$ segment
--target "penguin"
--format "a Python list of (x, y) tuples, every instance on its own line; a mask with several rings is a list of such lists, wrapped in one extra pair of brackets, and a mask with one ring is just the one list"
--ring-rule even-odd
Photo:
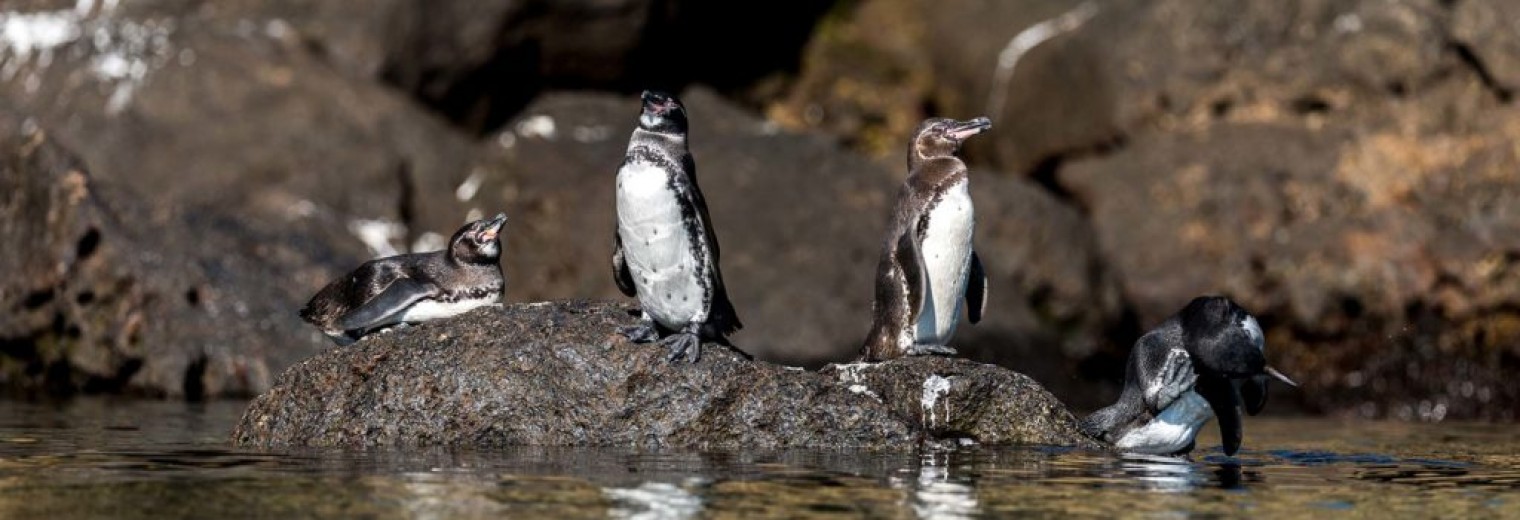
[[(1124, 386), (1119, 401), (1086, 417), (1079, 423), (1082, 432), (1127, 452), (1155, 455), (1184, 455), (1193, 449), (1196, 436), (1208, 419), (1217, 417), (1225, 454), (1235, 455), (1243, 438), (1240, 410), (1242, 403), (1249, 414), (1256, 415), (1265, 405), (1267, 376), (1297, 387), (1297, 383), (1265, 363), (1264, 335), (1256, 319), (1228, 297), (1196, 297), (1188, 305), (1137, 340), (1128, 359)], [(1244, 404), (1235, 384), (1241, 380), (1247, 395)]]
[(700, 360), (700, 344), (704, 339), (732, 347), (725, 338), (743, 327), (729, 299), (719, 266), (719, 247), (705, 199), (698, 185), (694, 161), (687, 145), (688, 122), (685, 108), (677, 98), (665, 93), (645, 90), (641, 97), (641, 112), (616, 180), (616, 225), (612, 263), (614, 279), (622, 294), (639, 299), (642, 314), (639, 325), (622, 328), (619, 333), (638, 344), (657, 341), (669, 349), (668, 361), (675, 362), (684, 357), (695, 363)]
[(908, 355), (954, 355), (956, 351), (947, 344), (953, 334), (964, 308), (971, 323), (978, 323), (985, 313), (988, 284), (985, 270), (971, 243), (975, 221), (966, 166), (956, 155), (965, 140), (992, 127), (990, 119), (981, 117), (966, 121), (932, 118), (921, 123), (907, 149), (909, 174), (900, 189), (893, 208), (876, 273), (872, 327), (860, 351), (864, 361), (880, 361)]
[(500, 250), (500, 233), (507, 219), (503, 213), (489, 220), (479, 220), (468, 223), (453, 235), (446, 250), (423, 253), (405, 254), (371, 260), (318, 291), (300, 312), (302, 318), (320, 329), (339, 346), (350, 345), (370, 333), (384, 328), (455, 316), (478, 307), (499, 303), (505, 288), (505, 277), (499, 264)]

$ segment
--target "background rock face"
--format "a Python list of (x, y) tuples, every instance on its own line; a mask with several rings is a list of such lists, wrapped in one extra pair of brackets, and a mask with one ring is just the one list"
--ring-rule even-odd
[(727, 448), (818, 447), (909, 448), (923, 439), (969, 438), (981, 443), (1096, 446), (1077, 432), (1074, 419), (1058, 401), (1027, 377), (997, 367), (950, 359), (907, 359), (876, 365), (849, 365), (824, 374), (747, 360), (725, 347), (706, 344), (700, 363), (667, 363), (663, 347), (629, 343), (614, 331), (636, 322), (633, 307), (596, 303), (540, 303), (474, 311), (456, 319), (369, 338), (351, 348), (337, 349), (293, 367), (272, 390), (253, 402), (232, 435), (235, 444), (264, 446), (441, 445), (552, 445)]
[[(693, 114), (693, 151), (724, 249), (723, 268), (746, 327), (734, 339), (765, 359), (815, 366), (850, 358), (868, 327), (871, 277), (889, 202), (902, 179), (905, 136), (924, 116), (991, 116), (996, 127), (968, 144), (979, 222), (976, 240), (994, 284), (988, 318), (955, 338), (964, 353), (1026, 372), (1081, 410), (1112, 400), (1128, 346), (1137, 335), (1199, 294), (1226, 294), (1262, 318), (1274, 362), (1309, 388), (1275, 395), (1312, 411), (1418, 419), (1515, 417), (1520, 388), (1505, 381), (1520, 365), (1520, 135), (1514, 94), (1520, 86), (1520, 12), (1503, 0), (1347, 0), (973, 1), (871, 0), (794, 6), (649, 0), (368, 2), (124, 0), (120, 2), (28, 0), (0, 6), (0, 106), (8, 109), (9, 162), (6, 233), (51, 245), (7, 254), (29, 276), (0, 279), (4, 303), (17, 310), (1, 328), (8, 387), (179, 395), (255, 393), (268, 386), (268, 376), (321, 345), (292, 314), (323, 283), (375, 254), (432, 248), (472, 213), (508, 212), (509, 301), (616, 296), (606, 266), (612, 226), (611, 182), (637, 111), (636, 90), (653, 86), (682, 92)], [(145, 303), (89, 311), (64, 296), (90, 286), (95, 308), (106, 290), (100, 280), (133, 279)], [(101, 259), (152, 251), (153, 262), (72, 260), (91, 228), (99, 230)], [(237, 320), (185, 303), (193, 286), (204, 309), (249, 309)], [(137, 315), (152, 341), (115, 333)], [(22, 153), (38, 129), (45, 144)]]

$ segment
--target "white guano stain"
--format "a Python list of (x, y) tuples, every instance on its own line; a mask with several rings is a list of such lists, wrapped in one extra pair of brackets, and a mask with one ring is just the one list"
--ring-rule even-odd
[[(943, 377), (936, 374), (925, 379), (921, 396), (922, 415), (926, 428), (932, 429), (942, 421), (948, 424), (950, 420), (950, 404), (947, 398), (951, 387), (951, 378)], [(939, 418), (938, 409), (939, 402), (944, 398), (944, 419)]]
[(353, 234), (367, 247), (375, 258), (393, 256), (400, 253), (392, 243), (405, 237), (406, 227), (398, 222), (380, 219), (357, 219), (349, 222), (348, 229)]
[(147, 80), (150, 73), (177, 59), (178, 53), (171, 51), (170, 37), (176, 26), (172, 19), (127, 20), (112, 17), (117, 2), (109, 0), (97, 6), (94, 0), (78, 0), (73, 9), (35, 12), (0, 12), (0, 80), (9, 81), (24, 73), (23, 85), (28, 93), (36, 93), (42, 85), (43, 75), (55, 62), (55, 56), (87, 60), (85, 70), (90, 78), (111, 89), (104, 106), (107, 115), (118, 115), (129, 105), (135, 93)]
[(1021, 57), (1034, 48), (1055, 37), (1078, 28), (1097, 14), (1100, 8), (1093, 2), (1089, 1), (1081, 4), (1071, 10), (1056, 17), (1034, 24), (1015, 35), (999, 53), (993, 74), (992, 85), (987, 103), (988, 116), (996, 118), (1001, 114), (1007, 91), (1014, 70)]

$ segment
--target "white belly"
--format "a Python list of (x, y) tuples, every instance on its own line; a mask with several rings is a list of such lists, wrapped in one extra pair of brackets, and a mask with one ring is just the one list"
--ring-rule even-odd
[(463, 299), (447, 303), (428, 300), (416, 303), (400, 315), (399, 322), (413, 323), (437, 319), (452, 317), (480, 307), (495, 304), (501, 299), (499, 293), (492, 292), (489, 297), (478, 299)]
[(967, 182), (963, 181), (948, 190), (930, 211), (928, 225), (920, 245), (920, 252), (924, 260), (926, 272), (925, 307), (921, 312), (917, 326), (917, 343), (947, 345), (960, 318), (969, 271), (974, 223), (974, 213)]
[(1204, 398), (1195, 392), (1189, 390), (1166, 408), (1148, 424), (1128, 432), (1116, 442), (1116, 447), (1129, 452), (1162, 455), (1168, 455), (1178, 452), (1193, 442), (1203, 425), (1213, 417), (1212, 410)]
[(619, 170), (617, 196), (618, 231), (624, 250), (624, 259), (628, 266), (643, 310), (663, 326), (674, 329), (683, 327), (694, 321), (706, 321), (707, 308), (704, 303), (706, 291), (698, 279), (704, 270), (691, 238), (683, 224), (681, 207), (669, 186), (667, 172), (651, 166), (630, 164)]

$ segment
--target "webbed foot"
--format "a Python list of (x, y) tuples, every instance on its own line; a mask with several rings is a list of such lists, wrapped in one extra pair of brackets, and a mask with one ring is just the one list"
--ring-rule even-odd
[(925, 344), (913, 344), (905, 350), (905, 354), (909, 356), (925, 356), (930, 355), (953, 356), (958, 353), (955, 349), (945, 345)]
[(1161, 404), (1163, 408), (1194, 388), (1197, 380), (1197, 374), (1193, 369), (1187, 353), (1183, 350), (1177, 349), (1169, 352), (1160, 377), (1162, 383), (1157, 389), (1157, 403)]
[(660, 343), (669, 349), (668, 362), (675, 362), (686, 356), (694, 364), (700, 360), (700, 337), (697, 333), (684, 331), (664, 338)]

